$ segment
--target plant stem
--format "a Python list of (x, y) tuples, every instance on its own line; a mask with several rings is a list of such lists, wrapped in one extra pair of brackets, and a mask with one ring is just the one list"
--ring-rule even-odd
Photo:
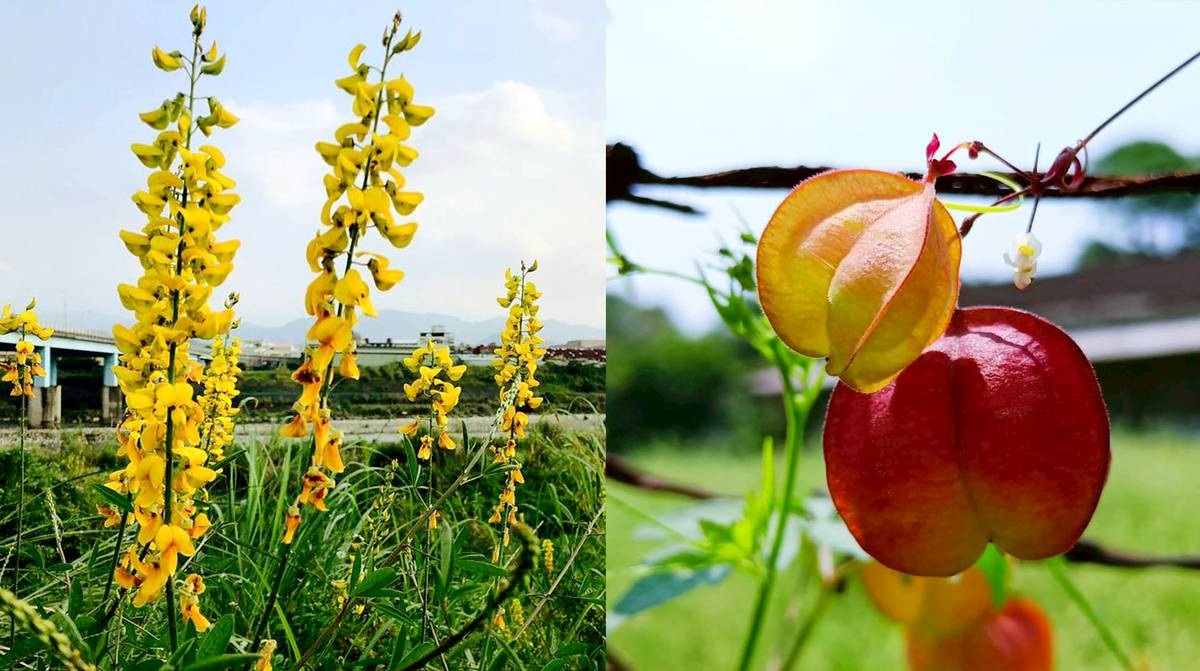
[[(128, 513), (122, 510), (119, 526), (115, 539), (113, 551), (104, 592), (101, 602), (107, 602), (114, 579), (115, 570), (118, 564), (123, 537), (128, 517)], [(127, 495), (127, 498), (132, 498)]]
[(805, 424), (811, 403), (797, 404), (795, 387), (791, 376), (792, 370), (777, 348), (783, 346), (776, 341), (774, 345), (776, 351), (775, 362), (783, 380), (786, 421), (786, 469), (784, 491), (778, 503), (778, 518), (765, 572), (760, 585), (748, 632), (745, 639), (738, 667), (739, 671), (747, 671), (753, 659), (766, 611), (777, 574), (777, 566), (782, 547), (796, 482), (796, 473), (804, 435)]
[[(18, 498), (17, 532), (15, 549), (13, 591), (14, 598), (19, 595), (18, 590), (20, 579), (20, 565), (23, 535), (23, 505), (25, 493), (25, 444), (26, 420), (29, 397), (22, 395), (21, 402), (19, 428), (19, 466), (20, 480)], [(11, 643), (15, 645), (16, 620), (12, 621), (11, 636)], [(23, 384), (23, 370), (18, 370), (17, 384)], [(20, 339), (24, 340), (25, 330), (22, 326)]]
[(269, 598), (255, 627), (253, 643), (249, 649), (253, 651), (258, 649), (260, 643), (271, 613), (274, 608), (282, 581), (291, 553), (294, 542), (285, 545), (281, 555), (280, 555)]
[(833, 589), (831, 584), (822, 583), (816, 601), (803, 622), (787, 654), (783, 663), (780, 667), (780, 671), (790, 671), (798, 661), (801, 653), (813, 630), (823, 614), (830, 601), (833, 594)]
[[(164, 522), (168, 526), (173, 525), (173, 453), (175, 430), (171, 409), (168, 407), (165, 424)], [(169, 575), (165, 584), (166, 599), (165, 607), (171, 651), (175, 652), (178, 646), (174, 599), (174, 575)], [(189, 74), (190, 84), (188, 106), (188, 114), (191, 119), (194, 107), (197, 72), (195, 65), (200, 51), (198, 34), (195, 36), (192, 64)], [(185, 226), (182, 213), (177, 216), (181, 237), (176, 256), (176, 277), (182, 274), (182, 260), (185, 243)], [(170, 343), (169, 348), (167, 378), (169, 384), (175, 384), (176, 377), (177, 343)], [(171, 293), (172, 303), (172, 327), (178, 324), (179, 314), (179, 291), (174, 289)], [(185, 182), (182, 192), (182, 204), (185, 208), (188, 203), (188, 190)], [(185, 145), (189, 150), (193, 131), (189, 124)]]

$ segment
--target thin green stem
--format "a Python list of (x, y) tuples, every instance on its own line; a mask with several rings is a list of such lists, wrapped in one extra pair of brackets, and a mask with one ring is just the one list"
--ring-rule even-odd
[[(128, 515), (124, 510), (120, 510), (121, 517), (117, 533), (115, 537), (113, 551), (107, 578), (103, 595), (101, 602), (105, 602), (108, 600), (114, 580), (114, 575), (119, 559), (123, 537), (126, 528)], [(132, 498), (127, 495), (127, 498)]]
[(274, 576), (269, 598), (255, 627), (254, 642), (249, 649), (257, 651), (271, 613), (275, 606), (282, 581), (292, 551), (293, 543), (285, 544), (285, 546), (279, 558), (276, 572)]
[[(173, 452), (176, 428), (173, 421), (173, 412), (168, 407), (165, 424), (164, 522), (168, 525), (173, 525)], [(174, 654), (178, 647), (178, 637), (174, 598), (174, 576), (168, 576), (165, 587), (166, 597), (165, 609), (171, 650)], [(170, 343), (168, 350), (168, 359), (167, 382), (173, 385), (176, 379), (177, 343)], [(181, 237), (176, 256), (176, 276), (180, 276), (182, 271), (185, 225), (182, 213), (177, 216)], [(195, 99), (195, 89), (197, 78), (196, 70), (193, 66), (189, 73), (190, 84), (188, 106), (188, 116), (192, 117)], [(173, 290), (171, 294), (172, 304), (172, 327), (178, 323), (180, 296), (178, 290)], [(198, 56), (200, 50), (198, 34), (194, 41), (193, 63)], [(182, 193), (182, 206), (187, 207), (189, 194), (185, 183)], [(192, 130), (190, 125), (184, 145), (190, 149)]]
[(797, 634), (790, 647), (783, 663), (779, 671), (791, 671), (799, 660), (800, 656), (816, 625), (824, 614), (834, 592), (832, 585), (822, 582), (816, 601), (798, 630)]
[(785, 483), (782, 496), (776, 504), (778, 517), (765, 571), (758, 591), (749, 629), (744, 642), (738, 667), (739, 671), (746, 671), (750, 668), (761, 632), (763, 622), (777, 575), (779, 558), (782, 548), (795, 487), (799, 458), (804, 436), (804, 427), (811, 404), (807, 393), (803, 404), (797, 404), (797, 394), (792, 378), (792, 370), (778, 350), (775, 362), (783, 380), (786, 417), (786, 440)]
[[(18, 596), (18, 591), (20, 579), (20, 564), (23, 540), (23, 512), (26, 482), (25, 467), (25, 446), (26, 420), (29, 397), (24, 395), (24, 371), (22, 366), (18, 366), (18, 375), (16, 384), (21, 385), (22, 393), (20, 406), (19, 435), (19, 474), (20, 479), (18, 497), (17, 531), (14, 562), (13, 596)], [(10, 642), (15, 645), (16, 624), (14, 619), (12, 623)], [(25, 328), (21, 327), (21, 340), (24, 340)]]
[(1059, 556), (1047, 560), (1044, 564), (1048, 569), (1054, 579), (1083, 613), (1095, 630), (1107, 648), (1123, 669), (1127, 671), (1134, 671), (1134, 667), (1129, 658), (1117, 641), (1115, 636), (1107, 625), (1082, 592), (1071, 579), (1067, 571), (1063, 557)]

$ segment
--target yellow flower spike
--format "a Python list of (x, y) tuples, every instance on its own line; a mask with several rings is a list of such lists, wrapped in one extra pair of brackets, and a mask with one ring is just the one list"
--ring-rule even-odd
[(958, 298), (959, 232), (948, 212), (935, 197), (932, 182), (920, 183), (892, 173), (864, 170), (831, 171), (805, 181), (784, 200), (763, 233), (758, 248), (758, 285), (761, 304), (776, 333), (794, 350), (811, 357), (828, 357), (827, 371), (861, 392), (869, 393), (884, 386), (942, 333)]

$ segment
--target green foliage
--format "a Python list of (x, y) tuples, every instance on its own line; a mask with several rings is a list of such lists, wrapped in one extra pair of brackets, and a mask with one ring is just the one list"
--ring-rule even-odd
[[(274, 668), (288, 670), (334, 618), (341, 598), (353, 593), (362, 597), (314, 663), (314, 668), (402, 668), (402, 659), (420, 657), (422, 632), (434, 622), (443, 633), (454, 630), (477, 614), (495, 588), (510, 574), (515, 547), (509, 550), (509, 565), (497, 567), (490, 561), (497, 528), (483, 523), (503, 486), (503, 468), (484, 462), (443, 506), (438, 530), (431, 534), (422, 527), (414, 534), (415, 553), (402, 552), (398, 541), (425, 509), (428, 471), (417, 466), (411, 444), (354, 443), (343, 448), (348, 467), (327, 499), (329, 511), (300, 526), (266, 635), (279, 641)], [(603, 435), (569, 433), (555, 427), (535, 425), (521, 445), (526, 483), (517, 492), (524, 519), (558, 548), (554, 573), (546, 570), (541, 557), (513, 594), (521, 606), (508, 602), (508, 629), (483, 626), (445, 656), (450, 669), (495, 664), (537, 669), (554, 662), (562, 669), (603, 669), (604, 520), (585, 538), (585, 528), (603, 503)], [(20, 594), (33, 602), (99, 668), (160, 669), (165, 643), (148, 632), (163, 632), (163, 608), (133, 608), (128, 602), (113, 611), (103, 599), (116, 529), (102, 529), (95, 503), (116, 504), (97, 487), (108, 475), (88, 459), (115, 451), (111, 443), (81, 454), (50, 455), (35, 450), (26, 455), (31, 504), (38, 490), (54, 486), (66, 563), (58, 559), (54, 534), (45, 505), (26, 505), (26, 536), (39, 559), (29, 558)], [(265, 606), (279, 553), (284, 509), (279, 505), (281, 485), (297, 478), (303, 441), (240, 441), (211, 491), (206, 510), (215, 524), (195, 557), (180, 571), (202, 573), (207, 588), (199, 603), (213, 625), (206, 633), (183, 632), (173, 666), (185, 669), (245, 668), (254, 657), (247, 636)], [(435, 492), (463, 469), (479, 442), (476, 438), (468, 449), (441, 452), (435, 469)], [(44, 645), (18, 633), (14, 652), (35, 665), (45, 658)], [(518, 638), (514, 610), (528, 618), (563, 568), (563, 578), (524, 633)], [(0, 452), (0, 484), (13, 482), (15, 449)], [(428, 576), (433, 589), (428, 607), (421, 604), (416, 586)], [(12, 520), (6, 520), (0, 547), (12, 547)], [(572, 564), (567, 561), (576, 545), (580, 551)], [(384, 565), (392, 553), (400, 560)]]
[[(334, 415), (342, 418), (411, 416), (424, 412), (426, 406), (408, 400), (403, 389), (404, 383), (412, 381), (412, 375), (398, 361), (378, 366), (363, 366), (360, 380), (338, 380), (333, 385), (330, 401)], [(538, 413), (563, 412), (582, 413), (605, 412), (605, 367), (572, 361), (562, 364), (545, 364), (538, 369), (538, 376), (542, 384), (539, 391), (546, 399)], [(291, 370), (284, 366), (272, 369), (246, 371), (241, 382), (242, 397), (253, 397), (257, 401), (243, 410), (246, 421), (283, 418), (288, 414), (296, 396), (296, 384), (290, 380)], [(457, 413), (464, 415), (487, 416), (494, 412), (497, 396), (493, 367), (471, 366), (457, 384), (463, 388)]]
[[(1200, 516), (1200, 501), (1190, 494), (1200, 462), (1200, 443), (1194, 434), (1169, 435), (1116, 432), (1111, 476), (1087, 535), (1094, 540), (1116, 548), (1135, 548), (1147, 554), (1184, 554), (1196, 551), (1195, 537), (1180, 533), (1179, 521)], [(1193, 625), (1200, 612), (1200, 581), (1187, 570), (1158, 569), (1138, 571), (1083, 564), (1068, 564), (1071, 578), (1120, 643), (1137, 668), (1188, 668), (1200, 655), (1200, 642)], [(610, 643), (633, 668), (730, 668), (737, 659), (740, 629), (729, 623), (740, 623), (752, 607), (754, 577), (734, 571), (719, 584), (701, 587), (633, 617), (610, 633)], [(904, 669), (903, 628), (877, 613), (858, 580), (852, 579), (834, 596), (810, 640), (796, 670)], [(1065, 593), (1044, 562), (1019, 562), (1007, 576), (1007, 593), (1029, 596), (1045, 609), (1054, 625), (1056, 669), (1121, 669), (1085, 614)], [(644, 575), (643, 558), (664, 542), (661, 534), (650, 535), (647, 519), (682, 519), (695, 503), (614, 484), (610, 496), (628, 504), (612, 507), (608, 557), (610, 608)], [(691, 445), (659, 443), (655, 449), (637, 449), (630, 457), (643, 470), (732, 496), (757, 486), (761, 473), (757, 461), (715, 451), (694, 451)], [(805, 562), (797, 562), (780, 578), (780, 593), (771, 610), (785, 625), (765, 630), (764, 646), (769, 652), (784, 648), (796, 622), (786, 618), (817, 597), (817, 585), (805, 578)], [(819, 452), (807, 454), (799, 466), (801, 492), (823, 487), (824, 471)]]
[[(1200, 246), (1200, 216), (1197, 212), (1198, 196), (1186, 193), (1166, 193), (1122, 199), (1114, 205), (1121, 215), (1121, 230), (1116, 234), (1087, 242), (1077, 261), (1077, 269), (1110, 267), (1116, 264), (1129, 264), (1179, 252), (1178, 243), (1163, 247), (1161, 241), (1165, 234), (1177, 238), (1183, 249)], [(1187, 157), (1163, 142), (1142, 140), (1123, 144), (1093, 163), (1088, 169), (1092, 174), (1110, 176), (1160, 175), (1200, 169), (1200, 157)]]
[(623, 451), (651, 436), (675, 439), (699, 438), (719, 434), (731, 444), (743, 449), (755, 444), (748, 431), (737, 430), (756, 421), (758, 412), (743, 395), (727, 393), (732, 389), (744, 389), (747, 383), (748, 362), (754, 358), (750, 350), (724, 334), (712, 334), (693, 339), (680, 334), (661, 310), (638, 308), (620, 297), (609, 294), (607, 301), (609, 355), (608, 360), (608, 405), (610, 413), (621, 420), (610, 424), (609, 431), (614, 451)]

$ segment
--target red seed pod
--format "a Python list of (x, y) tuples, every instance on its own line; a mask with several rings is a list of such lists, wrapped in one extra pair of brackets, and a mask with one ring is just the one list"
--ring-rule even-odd
[(951, 576), (973, 565), (990, 540), (1005, 552), (1022, 559), (1040, 559), (1060, 554), (1074, 545), (1092, 517), (1107, 475), (1110, 458), (1108, 417), (1093, 370), (1076, 344), (1058, 327), (1034, 315), (1007, 307), (957, 309), (944, 335), (888, 385), (874, 394), (863, 394), (839, 383), (832, 396), (826, 418), (824, 445), (828, 485), (835, 506), (862, 547), (885, 566), (916, 576)]
[(1051, 671), (1053, 667), (1053, 635), (1050, 622), (1042, 610), (1031, 600), (1023, 598), (1009, 599), (1004, 607), (990, 615), (972, 630), (957, 636), (941, 637), (910, 629), (907, 635), (907, 657), (910, 671)]

